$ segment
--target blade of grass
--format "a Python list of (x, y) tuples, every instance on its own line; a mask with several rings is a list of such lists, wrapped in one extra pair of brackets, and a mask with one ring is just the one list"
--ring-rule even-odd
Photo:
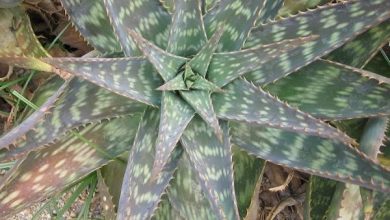
[(28, 75), (25, 75), (15, 80), (6, 82), (4, 83), (0, 83), (0, 90), (3, 90), (20, 82), (21, 81), (23, 81), (27, 79), (28, 77)]
[(72, 194), (66, 202), (62, 208), (57, 214), (56, 220), (60, 220), (64, 218), (63, 217), (64, 213), (68, 210), (78, 197), (87, 187), (91, 182), (93, 175), (91, 175), (86, 178), (80, 183)]
[(77, 219), (78, 220), (87, 220), (88, 218), (89, 211), (91, 203), (92, 203), (92, 199), (94, 195), (97, 185), (97, 178), (96, 171), (94, 176), (93, 174), (93, 178), (91, 181), (91, 185), (88, 194), (88, 196), (84, 202), (84, 203)]
[(10, 161), (12, 162), (0, 163), (0, 169), (9, 169), (17, 162), (15, 161)]
[(61, 194), (57, 194), (59, 195), (54, 196), (50, 199), (43, 205), (42, 205), (38, 211), (33, 214), (35, 215), (33, 215), (31, 220), (39, 220), (44, 211), (49, 209), (54, 203), (55, 205), (56, 200), (58, 200)]
[(383, 56), (389, 65), (390, 65), (390, 60), (388, 56), (387, 56), (385, 52), (381, 47), (380, 51)]

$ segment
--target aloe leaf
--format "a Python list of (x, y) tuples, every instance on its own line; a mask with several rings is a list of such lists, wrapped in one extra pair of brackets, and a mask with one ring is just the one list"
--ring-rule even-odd
[(291, 51), (300, 46), (311, 41), (315, 40), (319, 36), (310, 36), (294, 39), (285, 40), (267, 45), (261, 45), (251, 48), (235, 52), (219, 53), (214, 54), (213, 58), (210, 64), (208, 76), (209, 80), (213, 82), (219, 86), (223, 86), (227, 84), (233, 80), (244, 74), (260, 68), (266, 63), (271, 60), (275, 59), (279, 56), (287, 51)]
[(292, 105), (319, 118), (328, 119), (341, 119), (358, 118), (379, 115), (386, 115), (390, 114), (390, 102), (389, 97), (390, 87), (387, 83), (379, 85), (378, 81), (365, 78), (355, 72), (337, 65), (332, 65), (323, 61), (318, 61), (314, 64), (306, 67), (294, 74), (265, 87), (266, 90)]
[(341, 63), (329, 60), (321, 60), (326, 63), (327, 63), (332, 66), (337, 66), (344, 69), (348, 70), (351, 72), (361, 75), (362, 77), (374, 80), (378, 82), (378, 84), (387, 83), (385, 84), (390, 84), (390, 78), (386, 77), (376, 73), (361, 69), (351, 66), (346, 65)]
[(361, 137), (360, 142), (360, 149), (367, 155), (375, 160), (376, 160), (377, 156), (380, 152), (380, 146), (384, 144), (383, 143), (385, 140), (386, 134), (385, 134), (387, 127), (389, 123), (389, 119), (386, 117), (379, 117), (375, 118), (370, 118), (367, 122), (364, 129), (364, 132)]
[(169, 160), (170, 156), (181, 136), (184, 130), (193, 117), (195, 112), (192, 108), (177, 95), (174, 93), (168, 92), (164, 92), (161, 105), (161, 111), (159, 129), (158, 136), (156, 141), (156, 145), (154, 163), (152, 171), (152, 178), (157, 177), (163, 169)]
[(166, 52), (145, 39), (137, 33), (133, 31), (129, 30), (130, 35), (136, 43), (139, 48), (152, 64), (164, 80), (167, 81), (174, 78), (179, 69), (187, 60), (186, 58), (180, 57)]
[(66, 89), (69, 83), (69, 81), (65, 81), (58, 90), (47, 99), (46, 102), (36, 109), (36, 111), (29, 116), (20, 124), (15, 127), (0, 138), (0, 150), (8, 147), (22, 137), (30, 130), (36, 126), (39, 122), (41, 120), (45, 117), (58, 99), (60, 95), (64, 94), (63, 93)]
[[(88, 144), (75, 137), (67, 137), (43, 149), (30, 153), (27, 158), (21, 161), (19, 165), (10, 170), (7, 178), (3, 178), (0, 184), (0, 197), (2, 202), (0, 204), (0, 213), (2, 217), (6, 217), (50, 196), (80, 179), (106, 163), (110, 160)], [(106, 149), (108, 153), (115, 157), (128, 150), (130, 145), (134, 138), (137, 125), (139, 121), (139, 117), (123, 117), (125, 118), (115, 119), (110, 122), (106, 121), (99, 124), (93, 124), (80, 131), (81, 135), (88, 139), (94, 140), (94, 143)]]
[(256, 185), (260, 180), (261, 185), (261, 180), (264, 170), (266, 162), (263, 160), (252, 156), (243, 151), (236, 146), (235, 145), (232, 149), (233, 154), (234, 182), (238, 208), (241, 219), (242, 218), (246, 217), (253, 197), (258, 198), (258, 195), (254, 195)]
[(327, 219), (335, 219), (339, 220), (348, 219), (363, 219), (363, 211), (362, 202), (359, 191), (359, 186), (349, 184), (341, 183), (341, 182), (337, 184), (335, 193), (334, 193), (332, 201), (326, 216)]
[(312, 175), (309, 180), (308, 186), (307, 187), (305, 205), (306, 205), (305, 212), (305, 219), (322, 219), (326, 214), (331, 203), (332, 199), (333, 193), (336, 189), (337, 181), (332, 180)]
[(167, 195), (163, 195), (158, 207), (151, 219), (154, 220), (185, 220), (176, 209), (173, 208), (172, 205), (168, 199)]
[[(361, 136), (360, 143), (361, 151), (373, 160), (378, 161), (377, 156), (380, 151), (380, 147), (382, 146), (386, 136), (386, 130), (388, 125), (388, 121), (389, 121), (387, 117), (379, 117), (375, 118), (370, 118), (367, 122), (364, 128), (363, 134)], [(374, 205), (374, 194), (372, 190), (368, 190), (360, 187), (360, 194), (362, 201), (364, 213), (366, 219), (372, 218), (375, 213), (373, 213)]]
[(265, 0), (265, 4), (261, 11), (259, 16), (256, 22), (256, 26), (258, 24), (266, 23), (272, 19), (274, 19), (278, 13), (278, 12), (283, 5), (285, 1), (283, 0)]
[(156, 180), (150, 182), (155, 152), (155, 143), (158, 133), (159, 111), (148, 108), (145, 112), (141, 121), (130, 153), (122, 187), (120, 200), (118, 210), (118, 219), (146, 219), (151, 217), (154, 212), (167, 185), (172, 177), (177, 162), (180, 157), (182, 150), (178, 147), (171, 155), (171, 159), (159, 176), (154, 178)]
[(214, 135), (213, 131), (208, 125), (198, 118), (194, 118), (188, 126), (181, 139), (182, 144), (190, 159), (192, 166), (197, 172), (199, 181), (203, 190), (209, 199), (212, 209), (219, 219), (239, 219), (239, 215), (237, 207), (234, 189), (233, 178), (233, 172), (231, 152), (231, 148), (227, 123), (223, 122), (221, 124), (223, 131), (223, 137), (222, 142), (218, 137)]
[(218, 51), (232, 51), (240, 49), (243, 45), (257, 18), (261, 9), (266, 2), (263, 0), (247, 0), (243, 1), (239, 0), (225, 0), (222, 1), (208, 13), (204, 16), (204, 21), (206, 28), (207, 35), (210, 36), (216, 31), (218, 27), (223, 26), (225, 31), (222, 36), (220, 41)]
[(223, 90), (219, 87), (213, 83), (209, 81), (202, 77), (198, 77), (194, 82), (191, 87), (194, 89), (201, 90), (203, 90), (208, 91), (212, 93), (213, 92), (223, 92)]
[(170, 34), (168, 42), (167, 51), (171, 53), (185, 57), (196, 54), (203, 45), (207, 40), (205, 29), (203, 23), (201, 8), (201, 0), (174, 0), (174, 13), (172, 17), (172, 23), (170, 27)]
[(21, 7), (13, 7), (15, 8), (4, 9), (0, 9), (0, 26), (2, 30), (2, 40), (0, 44), (0, 56), (8, 55), (19, 56), (25, 56), (44, 57), (48, 56), (48, 54), (39, 42), (34, 33), (31, 26), (29, 18), (26, 14)]
[(390, 217), (390, 213), (389, 209), (390, 205), (390, 198), (388, 193), (386, 194), (384, 194), (380, 192), (374, 192), (374, 203), (375, 201), (374, 218), (372, 219), (379, 220), (384, 220), (389, 218)]
[[(100, 88), (92, 84), (78, 79), (74, 79), (70, 83), (68, 88), (56, 103), (56, 105), (46, 117), (45, 120), (41, 121), (35, 125), (34, 129), (27, 132), (25, 140), (16, 143), (16, 147), (9, 150), (4, 150), (0, 151), (0, 161), (8, 161), (15, 158), (20, 158), (32, 150), (35, 150), (53, 142), (67, 133), (70, 129), (77, 128), (88, 123), (98, 122), (104, 119), (110, 119), (121, 116), (139, 114), (144, 111), (145, 105), (127, 99)], [(43, 100), (59, 88), (62, 81), (57, 78), (52, 78), (40, 89), (36, 93), (33, 102), (39, 105), (44, 102)]]
[(173, 179), (167, 189), (167, 194), (172, 207), (179, 212), (181, 216), (188, 220), (207, 219), (216, 219), (216, 217), (205, 194), (200, 185), (196, 174), (196, 170), (192, 168), (189, 157), (184, 153), (178, 164), (178, 167)]
[(80, 77), (111, 91), (134, 100), (136, 100), (146, 104), (155, 106), (159, 104), (161, 93), (154, 90), (162, 82), (154, 71), (150, 64), (144, 58), (138, 57), (134, 58), (44, 58), (43, 61), (51, 65), (55, 68), (55, 72), (59, 73), (64, 72)]
[(110, 194), (108, 186), (107, 186), (103, 177), (100, 171), (98, 171), (97, 174), (97, 181), (98, 181), (97, 185), (97, 189), (99, 193), (102, 209), (102, 214), (105, 220), (115, 220), (116, 216), (115, 208), (115, 204), (114, 204), (112, 195)]
[(214, 132), (217, 136), (219, 138), (222, 140), (222, 131), (220, 127), (216, 113), (215, 113), (213, 105), (210, 96), (209, 92), (201, 90), (194, 90), (190, 91), (180, 91), (180, 93), (186, 102), (192, 106), (192, 107), (211, 128), (213, 128)]
[(180, 73), (172, 79), (167, 82), (159, 87), (158, 86), (157, 90), (166, 91), (184, 90), (189, 90), (189, 89), (185, 83), (184, 80), (184, 73)]
[(192, 69), (204, 77), (206, 76), (209, 65), (212, 59), (213, 55), (217, 48), (218, 44), (219, 41), (222, 35), (224, 30), (224, 26), (218, 28), (208, 41), (195, 56), (191, 59), (189, 63)]
[(254, 29), (246, 42), (246, 48), (261, 44), (268, 44), (276, 42), (286, 38), (290, 39), (304, 36), (319, 35), (320, 37), (317, 41), (311, 42), (281, 55), (277, 58), (267, 63), (260, 69), (252, 73), (246, 75), (247, 79), (258, 84), (266, 84), (284, 77), (288, 74), (295, 71), (316, 60), (317, 58), (325, 55), (361, 33), (389, 18), (390, 14), (387, 9), (390, 7), (390, 2), (386, 0), (376, 0), (372, 1), (358, 0), (356, 1), (341, 2), (299, 14), (299, 16), (295, 16), (271, 22)]
[[(379, 48), (382, 48), (384, 44), (390, 40), (390, 22), (386, 21), (370, 29), (344, 45), (331, 53), (325, 57), (326, 59), (349, 65), (358, 68), (363, 68), (371, 59), (378, 52)], [(381, 73), (381, 71), (376, 70), (375, 73)]]
[(132, 37), (128, 35), (128, 30), (132, 30), (137, 32), (160, 47), (165, 49), (168, 33), (168, 27), (171, 21), (171, 17), (160, 4), (158, 0), (139, 1), (115, 0), (104, 0), (108, 15), (112, 23), (115, 32), (119, 39), (122, 48), (126, 56), (130, 56), (139, 55), (136, 44), (134, 44)]
[(93, 47), (102, 52), (115, 52), (121, 50), (119, 43), (114, 34), (113, 29), (106, 12), (103, 4), (103, 0), (85, 0), (81, 1), (61, 0), (62, 5), (70, 19), (77, 29), (82, 35)]
[(232, 142), (236, 144), (248, 152), (257, 156), (268, 160), (274, 163), (290, 167), (307, 173), (345, 182), (359, 185), (363, 187), (386, 192), (390, 191), (389, 187), (390, 176), (390, 172), (368, 158), (358, 150), (354, 148), (334, 140), (325, 139), (317, 137), (294, 133), (277, 129), (239, 123), (231, 123), (232, 137)]
[(244, 80), (236, 80), (224, 88), (226, 92), (213, 95), (213, 101), (214, 107), (219, 118), (236, 121), (268, 126), (298, 132), (306, 133), (306, 134), (335, 139), (348, 144), (355, 144), (356, 142), (345, 134), (308, 114), (295, 109), (275, 98), (268, 93)]
[(280, 10), (278, 14), (278, 16), (285, 17), (289, 16), (294, 15), (302, 11), (310, 10), (310, 8), (314, 8), (319, 5), (323, 5), (323, 4), (331, 2), (331, 0), (285, 0), (283, 6)]

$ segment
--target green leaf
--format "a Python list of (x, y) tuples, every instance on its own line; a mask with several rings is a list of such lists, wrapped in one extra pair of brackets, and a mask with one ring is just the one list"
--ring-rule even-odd
[(156, 142), (156, 147), (155, 154), (154, 163), (152, 171), (152, 178), (157, 177), (163, 169), (169, 160), (171, 154), (185, 129), (193, 117), (195, 112), (192, 108), (177, 95), (174, 93), (168, 92), (164, 92), (161, 105), (161, 111), (159, 128), (158, 135)]
[(172, 17), (172, 23), (170, 27), (170, 34), (168, 42), (167, 51), (174, 54), (186, 57), (196, 54), (199, 50), (205, 43), (207, 39), (203, 22), (201, 8), (201, 0), (174, 0), (174, 13)]
[[(360, 35), (352, 41), (347, 43), (341, 47), (329, 54), (326, 58), (327, 59), (355, 67), (360, 68), (364, 67), (378, 51), (382, 47), (384, 43), (390, 39), (390, 22), (384, 22), (379, 25), (372, 28)], [(382, 73), (379, 71), (373, 71), (377, 73)]]
[(275, 59), (279, 56), (287, 51), (291, 51), (300, 46), (314, 40), (319, 37), (314, 35), (312, 36), (305, 37), (294, 39), (284, 40), (279, 42), (266, 45), (261, 45), (251, 48), (234, 52), (220, 53), (216, 53), (213, 58), (210, 64), (208, 76), (209, 80), (213, 82), (219, 86), (223, 86), (246, 73), (247, 73), (263, 67), (262, 66), (266, 63), (271, 60)]
[(172, 205), (168, 199), (167, 195), (163, 195), (163, 196), (160, 203), (159, 204), (157, 209), (151, 219), (154, 220), (184, 220), (186, 219), (182, 218), (178, 211), (172, 207)]
[(183, 65), (187, 60), (186, 58), (180, 57), (169, 53), (164, 51), (145, 39), (137, 33), (129, 29), (129, 34), (133, 39), (136, 43), (139, 48), (148, 59), (152, 63), (154, 67), (165, 81), (167, 81), (175, 77), (176, 74)]
[(100, 170), (97, 173), (97, 182), (98, 180), (97, 186), (97, 190), (99, 193), (100, 200), (102, 209), (102, 214), (105, 220), (115, 220), (116, 217), (115, 206), (112, 195), (111, 195), (108, 187), (105, 182), (104, 178), (103, 178), (101, 173)]
[(325, 55), (361, 33), (389, 18), (390, 16), (387, 9), (390, 7), (390, 2), (386, 0), (376, 0), (372, 1), (360, 0), (354, 1), (342, 2), (326, 6), (291, 17), (279, 20), (262, 25), (254, 29), (246, 42), (246, 48), (256, 45), (273, 43), (285, 39), (291, 39), (305, 36), (316, 35), (321, 36), (318, 40), (301, 46), (291, 51), (283, 53), (278, 58), (266, 63), (262, 68), (252, 73), (246, 75), (247, 79), (258, 84), (264, 84), (269, 83), (284, 77), (288, 74), (316, 60), (317, 58)]
[(236, 146), (232, 148), (233, 153), (234, 175), (234, 183), (237, 201), (238, 208), (241, 218), (246, 217), (248, 209), (249, 209), (254, 192), (257, 184), (259, 180), (261, 185), (261, 180), (264, 170), (266, 162), (263, 160), (252, 156), (243, 151)]
[(222, 131), (220, 127), (216, 113), (215, 113), (213, 105), (210, 96), (209, 92), (201, 90), (194, 90), (190, 91), (180, 91), (180, 93), (184, 99), (185, 100), (186, 100), (188, 104), (190, 104), (201, 117), (214, 131), (218, 138), (222, 139)]
[(210, 36), (221, 26), (224, 26), (224, 32), (222, 36), (220, 41), (218, 51), (232, 51), (240, 49), (243, 45), (257, 18), (261, 9), (266, 2), (263, 0), (247, 0), (243, 1), (239, 0), (225, 0), (222, 1), (208, 13), (204, 16), (204, 21), (206, 28), (207, 35)]
[(196, 55), (190, 60), (189, 64), (194, 71), (198, 73), (204, 77), (206, 76), (208, 68), (212, 59), (213, 55), (217, 48), (218, 44), (218, 43), (222, 35), (224, 30), (224, 26), (223, 26), (219, 28), (218, 28), (208, 41)]
[(390, 78), (386, 77), (376, 73), (361, 69), (351, 66), (346, 65), (341, 63), (329, 60), (321, 60), (328, 64), (334, 66), (338, 66), (342, 68), (361, 75), (362, 77), (374, 80), (378, 82), (378, 84), (387, 83), (385, 84), (390, 84)]
[(79, 1), (61, 0), (62, 5), (66, 11), (70, 19), (77, 29), (82, 35), (93, 47), (102, 52), (115, 52), (121, 50), (119, 43), (114, 34), (114, 32), (103, 3), (103, 0), (87, 0)]
[(379, 85), (378, 81), (365, 78), (355, 72), (337, 65), (333, 65), (323, 61), (317, 61), (315, 64), (307, 66), (298, 72), (265, 87), (266, 90), (292, 105), (319, 118), (328, 119), (341, 119), (358, 118), (379, 115), (386, 115), (390, 114), (390, 98), (388, 94), (390, 93), (390, 85), (386, 84)]
[[(18, 147), (0, 151), (0, 161), (7, 161), (14, 158), (20, 158), (32, 150), (36, 150), (44, 146), (57, 140), (64, 135), (71, 129), (78, 128), (83, 125), (90, 123), (94, 123), (99, 122), (104, 119), (110, 119), (121, 116), (139, 114), (144, 111), (145, 105), (131, 101), (121, 96), (116, 95), (108, 91), (102, 89), (90, 83), (77, 79), (73, 79), (69, 84), (68, 88), (56, 103), (56, 107), (51, 110), (50, 114), (46, 115), (45, 120), (38, 122), (33, 129), (26, 133), (26, 139), (15, 144)], [(48, 97), (60, 87), (62, 80), (56, 78), (52, 78), (39, 89), (36, 93), (33, 102), (39, 105)]]
[(38, 107), (36, 105), (35, 111), (29, 116), (20, 124), (13, 128), (0, 138), (0, 150), (8, 147), (22, 137), (28, 132), (36, 126), (39, 122), (41, 120), (45, 117), (58, 99), (63, 93), (66, 89), (70, 81), (65, 81), (58, 90), (47, 99), (45, 103)]
[(339, 220), (348, 219), (363, 219), (363, 212), (362, 201), (360, 195), (359, 186), (339, 182), (336, 186), (336, 190), (333, 196), (332, 201), (326, 216), (326, 219), (335, 219)]
[(224, 88), (226, 92), (213, 95), (213, 104), (219, 118), (230, 120), (267, 126), (312, 135), (338, 140), (348, 144), (355, 144), (356, 142), (345, 134), (340, 131), (317, 119), (308, 114), (295, 109), (275, 98), (268, 93), (244, 80), (236, 80)]
[(265, 4), (261, 11), (259, 16), (256, 22), (256, 26), (258, 24), (266, 23), (271, 20), (275, 18), (283, 4), (284, 4), (285, 0), (265, 0)]
[(326, 214), (331, 203), (333, 194), (336, 188), (337, 183), (336, 181), (312, 175), (309, 181), (306, 193), (306, 198), (305, 202), (307, 207), (305, 209), (305, 219), (323, 219)]
[(111, 21), (122, 48), (126, 56), (139, 55), (136, 44), (133, 41), (132, 36), (128, 36), (128, 30), (136, 31), (149, 40), (153, 42), (160, 47), (164, 48), (167, 41), (168, 31), (168, 26), (171, 21), (171, 17), (164, 9), (157, 0), (139, 1), (115, 0), (104, 0), (108, 15)]
[(294, 133), (277, 129), (239, 123), (231, 123), (232, 142), (252, 154), (275, 163), (308, 173), (344, 182), (356, 184), (364, 187), (385, 192), (389, 191), (390, 172), (366, 157), (358, 150), (334, 140), (323, 139), (318, 137)]
[(59, 73), (64, 72), (80, 77), (100, 86), (115, 93), (146, 104), (155, 106), (159, 104), (161, 93), (155, 90), (161, 82), (158, 76), (153, 70), (152, 66), (144, 58), (138, 57), (132, 58), (44, 58), (43, 61), (51, 65), (55, 68), (55, 72)]
[(315, 8), (316, 6), (323, 5), (326, 3), (328, 3), (332, 1), (330, 0), (285, 0), (283, 6), (280, 10), (278, 14), (278, 16), (286, 17), (289, 16), (294, 15), (300, 12), (301, 11), (305, 11), (311, 8)]
[(182, 144), (190, 159), (192, 166), (197, 172), (199, 181), (203, 190), (207, 196), (214, 212), (218, 217), (218, 219), (239, 219), (234, 189), (233, 178), (233, 171), (231, 153), (231, 147), (229, 139), (229, 133), (227, 125), (225, 122), (221, 123), (223, 131), (223, 137), (222, 142), (218, 137), (214, 135), (213, 130), (208, 127), (207, 124), (198, 118), (194, 118), (188, 126), (181, 139)]
[(183, 154), (183, 155), (178, 164), (177, 170), (175, 174), (173, 179), (167, 189), (167, 194), (170, 202), (176, 211), (177, 210), (183, 218), (189, 220), (206, 219), (216, 219), (215, 214), (211, 208), (210, 203), (207, 198), (197, 178), (197, 171), (193, 169), (191, 165), (190, 160), (187, 154)]
[(172, 176), (178, 160), (182, 152), (180, 148), (176, 148), (176, 151), (171, 154), (171, 159), (159, 176), (155, 177), (155, 181), (150, 181), (155, 152), (155, 143), (158, 133), (159, 111), (148, 108), (145, 112), (141, 121), (130, 153), (122, 187), (120, 200), (118, 210), (118, 219), (146, 219), (151, 217), (158, 204), (163, 193)]
[[(94, 148), (90, 145), (73, 136), (64, 138), (57, 142), (47, 147), (37, 151), (31, 152), (25, 159), (20, 161), (1, 181), (0, 186), (0, 216), (5, 217), (18, 212), (30, 206), (35, 202), (40, 201), (54, 194), (80, 179), (110, 161)], [(115, 157), (128, 150), (130, 145), (134, 138), (137, 124), (139, 121), (139, 117), (125, 117), (98, 124), (93, 124), (83, 129), (80, 133), (84, 137), (88, 139), (94, 140), (94, 143), (104, 148), (110, 154)]]

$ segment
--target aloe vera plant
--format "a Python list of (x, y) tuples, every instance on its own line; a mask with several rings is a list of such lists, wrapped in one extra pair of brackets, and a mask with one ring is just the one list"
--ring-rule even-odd
[[(117, 219), (238, 219), (246, 215), (255, 185), (265, 160), (311, 174), (361, 186), (375, 191), (390, 192), (390, 171), (360, 151), (355, 140), (327, 122), (334, 120), (390, 115), (390, 90), (389, 79), (379, 74), (364, 70), (339, 58), (344, 58), (348, 47), (365, 52), (352, 60), (357, 63), (366, 63), (390, 37), (390, 2), (386, 0), (356, 0), (329, 4), (288, 17), (275, 19), (283, 1), (259, 0), (231, 0), (211, 1), (189, 0), (162, 1), (90, 0), (81, 1), (61, 0), (63, 5), (73, 23), (89, 43), (101, 53), (95, 58), (54, 58), (44, 54), (32, 54), (25, 45), (20, 45), (20, 51), (0, 47), (0, 62), (29, 69), (55, 73), (37, 92), (32, 102), (40, 106), (22, 122), (0, 138), (0, 162), (18, 161), (0, 182), (0, 216), (7, 216), (49, 196), (82, 178), (125, 152), (129, 153), (118, 205)], [(356, 44), (367, 39), (370, 44)], [(254, 175), (242, 175), (251, 171)]]

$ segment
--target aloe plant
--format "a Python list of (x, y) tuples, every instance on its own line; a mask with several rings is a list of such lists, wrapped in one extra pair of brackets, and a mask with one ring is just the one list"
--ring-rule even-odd
[[(334, 3), (284, 18), (274, 19), (283, 1), (259, 0), (224, 0), (218, 1), (182, 0), (160, 2), (156, 0), (125, 1), (99, 0), (73, 1), (61, 0), (70, 19), (87, 41), (100, 53), (94, 58), (56, 58), (33, 55), (23, 44), (17, 54), (10, 48), (0, 49), (0, 61), (12, 65), (56, 74), (37, 91), (32, 102), (40, 106), (0, 139), (0, 160), (4, 162), (16, 160), (16, 164), (0, 182), (0, 215), (7, 216), (47, 197), (82, 178), (125, 152), (129, 153), (118, 205), (117, 219), (148, 219), (154, 217), (160, 219), (238, 219), (245, 216), (252, 195), (248, 191), (254, 188), (265, 160), (314, 175), (354, 184), (377, 191), (390, 192), (390, 172), (360, 151), (355, 140), (327, 122), (334, 120), (390, 115), (389, 79), (378, 74), (349, 65), (337, 56), (342, 57), (348, 47), (367, 52), (355, 58), (368, 61), (389, 38), (390, 1), (384, 0), (365, 1), (361, 0)], [(377, 27), (382, 27), (369, 37), (370, 44), (356, 44)], [(244, 172), (255, 172), (244, 176)]]

